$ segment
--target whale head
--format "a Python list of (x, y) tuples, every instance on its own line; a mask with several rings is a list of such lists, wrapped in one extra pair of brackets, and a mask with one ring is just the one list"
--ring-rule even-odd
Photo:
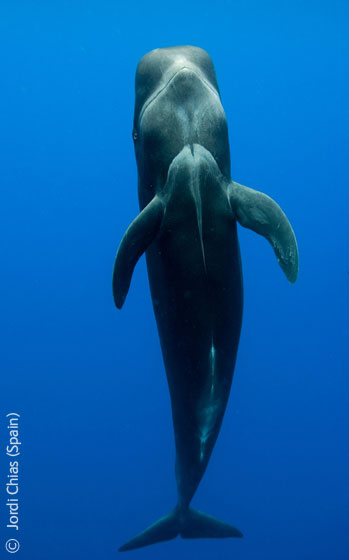
[(142, 190), (140, 197), (141, 203), (147, 203), (154, 194), (160, 190), (166, 182), (168, 170), (174, 158), (182, 151), (183, 147), (197, 144), (201, 145), (214, 155), (221, 170), (227, 177), (230, 172), (229, 146), (226, 117), (222, 106), (214, 67), (210, 56), (201, 48), (188, 46), (155, 49), (142, 57), (137, 68), (135, 86), (136, 92), (133, 137), (139, 174), (142, 178)]
[(204, 50), (198, 47), (190, 46), (180, 46), (178, 47), (159, 48), (151, 51), (142, 57), (137, 66), (135, 84), (136, 98), (134, 120), (134, 124), (137, 126), (140, 116), (144, 109), (155, 96), (165, 89), (175, 78), (181, 81), (181, 73), (188, 77), (196, 75), (200, 79), (207, 82), (217, 93), (219, 92), (217, 80), (212, 60), (208, 53)]

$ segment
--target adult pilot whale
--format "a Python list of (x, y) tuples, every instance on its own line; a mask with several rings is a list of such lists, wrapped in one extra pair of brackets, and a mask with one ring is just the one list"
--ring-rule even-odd
[(297, 280), (298, 254), (296, 241), (291, 225), (278, 205), (266, 195), (231, 181), (227, 122), (221, 102), (214, 68), (210, 56), (201, 48), (184, 46), (154, 50), (144, 56), (138, 64), (135, 83), (136, 95), (133, 136), (138, 169), (140, 213), (127, 229), (117, 252), (113, 276), (113, 293), (116, 306), (121, 309), (127, 294), (134, 266), (145, 251), (151, 292), (171, 398), (176, 450), (176, 477), (178, 492), (178, 503), (172, 511), (121, 547), (122, 552), (179, 536), (185, 538), (212, 537), (242, 537), (241, 532), (234, 527), (188, 507), (204, 474), (221, 426), (231, 386), (238, 347), (242, 319), (243, 291), (237, 223), (262, 235), (271, 243), (280, 264), (290, 282)]

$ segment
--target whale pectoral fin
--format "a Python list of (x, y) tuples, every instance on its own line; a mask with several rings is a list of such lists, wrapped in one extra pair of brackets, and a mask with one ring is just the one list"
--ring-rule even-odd
[(159, 197), (155, 196), (152, 200), (142, 211), (129, 226), (124, 235), (118, 249), (114, 265), (112, 285), (115, 304), (120, 310), (122, 307), (128, 292), (132, 276), (133, 270), (138, 260), (148, 247), (156, 236), (160, 228), (164, 212), (163, 203)]
[(281, 267), (289, 281), (293, 283), (296, 281), (298, 273), (298, 250), (295, 235), (289, 221), (284, 213), (275, 201), (266, 195), (260, 192), (231, 181), (228, 188), (228, 193), (230, 202), (232, 209), (235, 214), (237, 219), (242, 226), (248, 228), (265, 237), (271, 244)]

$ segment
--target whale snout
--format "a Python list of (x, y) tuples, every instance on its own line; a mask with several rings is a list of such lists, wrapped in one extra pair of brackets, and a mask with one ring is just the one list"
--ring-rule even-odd
[(214, 86), (210, 82), (200, 68), (194, 65), (183, 64), (185, 65), (172, 69), (172, 72), (167, 75), (167, 81), (165, 89), (170, 86), (175, 86), (179, 96), (185, 94), (187, 90), (194, 91), (210, 90), (212, 92), (218, 97), (218, 92)]
[(199, 69), (195, 69), (190, 67), (184, 66), (174, 74), (172, 78), (168, 81), (167, 87), (171, 86), (175, 88), (177, 94), (183, 101), (187, 96), (196, 92), (203, 87), (205, 87), (205, 80), (202, 74)]
[(159, 107), (158, 111), (163, 113), (169, 108), (173, 110), (174, 106), (179, 113), (183, 107), (188, 111), (188, 103), (192, 105), (192, 111), (199, 106), (201, 102), (210, 98), (213, 105), (217, 103), (220, 105), (220, 101), (218, 93), (213, 86), (209, 83), (200, 69), (194, 66), (179, 66), (177, 65), (164, 75), (162, 86), (154, 92), (148, 99), (141, 110), (139, 118), (140, 123), (146, 111), (152, 107), (155, 103)]

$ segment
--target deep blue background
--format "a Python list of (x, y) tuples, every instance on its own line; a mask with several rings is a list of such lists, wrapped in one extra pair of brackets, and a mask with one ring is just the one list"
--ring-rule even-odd
[(229, 124), (233, 179), (271, 195), (284, 208), (296, 232), (300, 253), (300, 275), (295, 286), (288, 285), (267, 242), (253, 233), (240, 228), (245, 288), (244, 324), (232, 393), (224, 424), (208, 469), (193, 505), (241, 528), (245, 539), (224, 541), (174, 541), (131, 553), (139, 559), (182, 558), (253, 560), (347, 560), (349, 556), (348, 343), (348, 193), (348, 21), (348, 1), (248, 0), (125, 2), (3, 0), (0, 9), (1, 86), (0, 91), (0, 282), (1, 454), (0, 553), (9, 558), (2, 545), (14, 534), (6, 528), (7, 516), (5, 485), (8, 460), (4, 451), (7, 436), (5, 414), (13, 411), (21, 413), (20, 502), (20, 551), (16, 558), (39, 560), (117, 558), (117, 547), (175, 505), (174, 450), (169, 398), (143, 260), (137, 265), (125, 309), (117, 311), (112, 302), (111, 275), (115, 253), (123, 232), (138, 212), (135, 163), (131, 136), (134, 96), (134, 72), (139, 58), (154, 47), (193, 43), (206, 49), (213, 59)]

